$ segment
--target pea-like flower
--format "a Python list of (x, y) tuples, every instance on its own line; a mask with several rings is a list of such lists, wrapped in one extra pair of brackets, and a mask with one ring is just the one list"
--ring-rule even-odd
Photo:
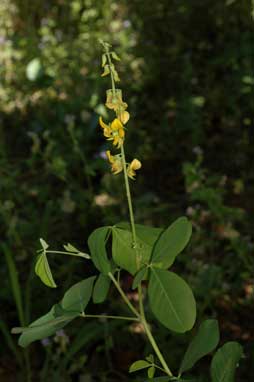
[(132, 179), (135, 180), (136, 172), (136, 170), (140, 169), (142, 165), (140, 161), (139, 160), (135, 158), (136, 159), (133, 159), (131, 163), (128, 165), (127, 172), (128, 176)]
[(123, 166), (121, 157), (119, 155), (113, 156), (109, 150), (107, 150), (106, 153), (108, 159), (111, 165), (111, 169), (114, 175), (118, 174), (119, 173), (123, 170)]
[(105, 105), (110, 109), (114, 110), (122, 124), (126, 124), (128, 121), (130, 117), (130, 115), (126, 110), (128, 106), (128, 104), (122, 100), (122, 93), (121, 89), (115, 89), (115, 90), (114, 94), (112, 89), (108, 89), (110, 90), (107, 90), (107, 96)]
[(118, 147), (119, 149), (122, 144), (123, 144), (124, 140), (125, 133), (123, 125), (119, 119), (115, 118), (112, 123), (108, 124), (110, 125), (105, 124), (101, 117), (100, 117), (99, 121), (100, 125), (103, 129), (104, 136), (109, 140), (112, 140), (113, 145)]

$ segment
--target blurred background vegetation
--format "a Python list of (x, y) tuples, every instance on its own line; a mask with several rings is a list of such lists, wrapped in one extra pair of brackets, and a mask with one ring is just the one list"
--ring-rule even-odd
[[(17, 338), (9, 334), (12, 326), (25, 325), (48, 310), (70, 285), (91, 273), (90, 266), (80, 260), (58, 256), (49, 258), (60, 288), (52, 291), (46, 288), (34, 274), (33, 266), (40, 236), (58, 250), (67, 241), (86, 251), (86, 239), (95, 227), (115, 223), (128, 217), (121, 176), (112, 177), (105, 156), (106, 145), (98, 125), (98, 115), (108, 116), (104, 104), (108, 82), (100, 77), (101, 71), (99, 37), (111, 43), (122, 60), (118, 67), (131, 118), (128, 126), (127, 151), (130, 157), (136, 156), (144, 163), (133, 188), (137, 222), (165, 227), (178, 216), (186, 214), (191, 219), (194, 229), (192, 241), (176, 265), (190, 282), (198, 301), (199, 320), (214, 316), (220, 321), (221, 343), (229, 339), (239, 341), (245, 348), (245, 358), (241, 364), (237, 381), (249, 381), (254, 379), (253, 269), (254, 155), (254, 42), (250, 0), (117, 0), (0, 0), (0, 276), (1, 280), (0, 297), (0, 381), (4, 382), (32, 380), (58, 382), (127, 381), (129, 363), (151, 352), (138, 326), (112, 322), (76, 322), (53, 338), (33, 344), (26, 353), (17, 347)], [(163, 351), (173, 370), (177, 367), (192, 334), (173, 336), (162, 328), (154, 327)], [(196, 369), (197, 381), (207, 382), (207, 370), (210, 360), (208, 356)], [(115, 297), (112, 304), (92, 308), (96, 313), (124, 309)], [(134, 300), (136, 294), (130, 291), (131, 280), (124, 278), (123, 287)]]

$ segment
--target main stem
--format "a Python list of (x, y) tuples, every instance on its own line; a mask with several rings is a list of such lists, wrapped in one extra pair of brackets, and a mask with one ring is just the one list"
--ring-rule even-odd
[[(166, 362), (152, 334), (148, 324), (146, 320), (144, 309), (143, 300), (142, 287), (140, 283), (138, 287), (139, 303), (140, 315), (136, 310), (125, 295), (117, 281), (114, 278), (114, 276), (109, 274), (109, 275), (122, 297), (133, 313), (140, 317), (140, 321), (144, 328), (148, 338), (155, 352), (163, 367), (165, 372), (171, 377), (173, 375)], [(137, 241), (134, 216), (128, 176), (127, 171), (127, 167), (124, 148), (123, 143), (121, 146), (121, 154), (123, 166), (125, 185), (129, 211), (130, 221), (132, 234), (133, 246), (136, 253), (136, 260), (137, 268), (139, 268), (140, 261), (139, 256), (137, 252)], [(104, 45), (105, 51), (109, 64), (113, 95), (115, 96), (116, 91), (114, 78), (112, 70), (112, 63), (110, 55), (108, 46)]]

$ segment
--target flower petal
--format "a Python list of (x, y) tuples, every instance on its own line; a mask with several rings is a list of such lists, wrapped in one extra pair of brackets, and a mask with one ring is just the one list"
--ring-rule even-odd
[(121, 122), (118, 118), (115, 118), (111, 124), (111, 126), (110, 126), (113, 131), (117, 131), (124, 128), (123, 127), (123, 126)]
[(104, 121), (103, 121), (101, 116), (100, 115), (99, 122), (100, 126), (104, 129), (109, 129), (109, 125), (105, 124)]

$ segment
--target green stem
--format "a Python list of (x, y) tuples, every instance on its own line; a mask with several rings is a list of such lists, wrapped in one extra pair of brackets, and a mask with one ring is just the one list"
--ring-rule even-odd
[(139, 320), (140, 318), (140, 317), (139, 313), (129, 300), (125, 294), (121, 287), (110, 271), (108, 274), (108, 275), (114, 284), (119, 293), (123, 299), (130, 309)]
[(108, 315), (99, 315), (85, 314), (81, 314), (81, 317), (86, 318), (90, 318), (107, 319), (115, 319), (122, 320), (135, 321), (139, 321), (139, 319), (135, 317), (120, 316)]
[(105, 53), (107, 57), (109, 65), (111, 79), (112, 89), (113, 95), (115, 96), (116, 91), (114, 77), (112, 69), (112, 61), (110, 55), (108, 46), (105, 46)]
[[(130, 302), (117, 281), (114, 277), (112, 273), (108, 273), (109, 276), (113, 282), (123, 299), (129, 307), (132, 312), (138, 317), (144, 328), (148, 338), (155, 352), (163, 367), (165, 372), (171, 377), (173, 375), (168, 366), (151, 332), (146, 320), (145, 315), (144, 309), (142, 291), (142, 287), (140, 283), (138, 287), (139, 303), (140, 314), (136, 309)], [(127, 167), (124, 148), (123, 143), (121, 146), (121, 154), (124, 174), (124, 178), (127, 198), (129, 211), (130, 220), (132, 235), (133, 244), (133, 248), (136, 253), (136, 261), (137, 269), (139, 269), (140, 261), (139, 255), (137, 252), (137, 241), (133, 208), (128, 176), (127, 171)], [(115, 83), (112, 68), (112, 63), (109, 51), (108, 44), (103, 44), (108, 61), (109, 65), (111, 78), (112, 88), (113, 95), (115, 96)]]
[(171, 377), (173, 376), (173, 375), (166, 362), (161, 352), (160, 351), (158, 346), (155, 340), (149, 327), (145, 318), (143, 318), (142, 321), (142, 323), (144, 327), (148, 338), (155, 352), (163, 367), (165, 372)]
[(57, 254), (62, 254), (74, 256), (78, 257), (82, 257), (87, 259), (87, 258), (86, 254), (84, 254), (81, 252), (76, 253), (72, 252), (59, 251), (51, 250), (47, 250), (44, 252), (48, 253)]
[(134, 217), (132, 202), (128, 177), (126, 165), (126, 161), (124, 147), (125, 146), (121, 145), (121, 153), (123, 165), (124, 177), (125, 183), (126, 193), (128, 204), (130, 220), (132, 233), (134, 249), (136, 246), (136, 233)]

